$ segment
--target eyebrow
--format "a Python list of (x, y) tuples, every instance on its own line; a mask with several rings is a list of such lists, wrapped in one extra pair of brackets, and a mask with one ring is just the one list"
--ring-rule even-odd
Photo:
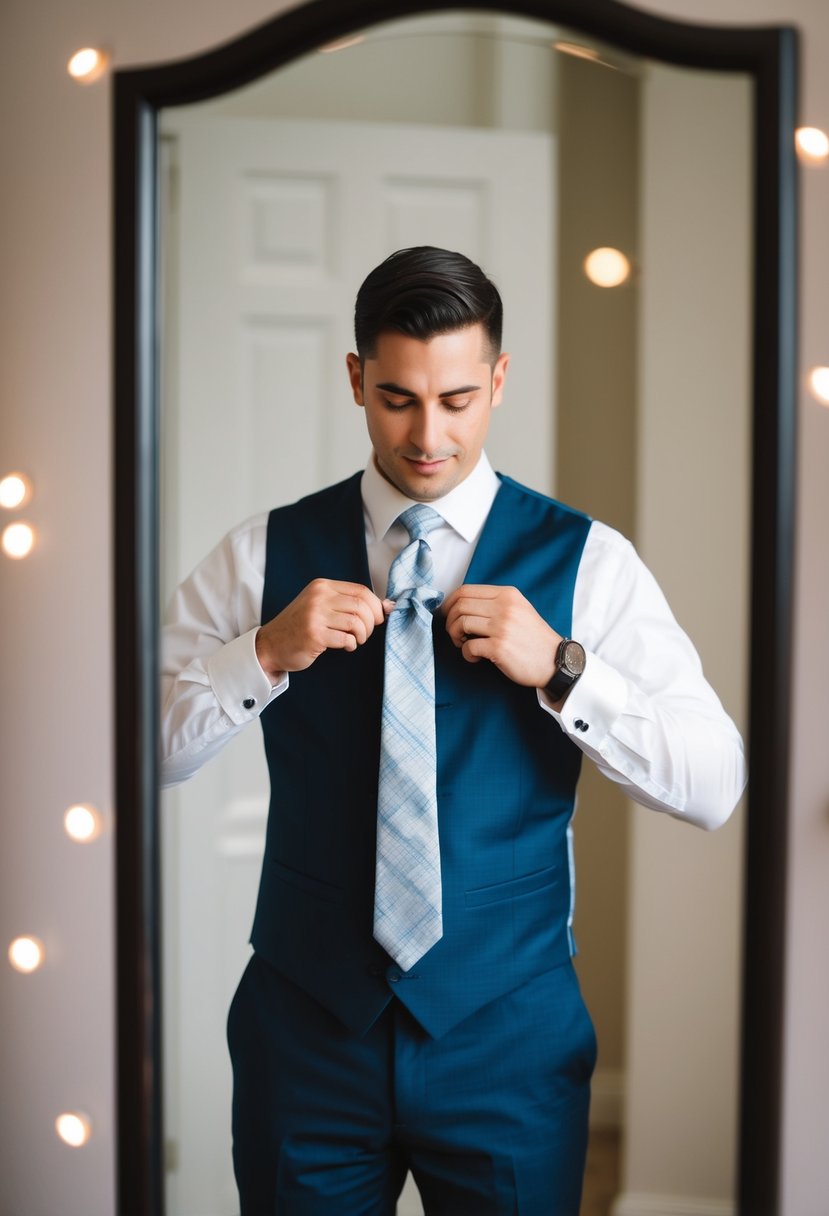
[[(412, 399), (417, 399), (417, 394), (413, 391), (397, 384), (393, 382), (383, 382), (376, 385), (376, 389)], [(480, 390), (481, 386), (474, 384), (468, 384), (451, 390), (447, 390), (438, 394), (439, 398), (448, 398), (464, 394), (470, 392)]]

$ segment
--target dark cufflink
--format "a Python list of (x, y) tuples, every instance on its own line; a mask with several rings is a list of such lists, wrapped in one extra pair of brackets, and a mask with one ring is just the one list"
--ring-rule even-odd
[(253, 709), (256, 703), (254, 698), (250, 698), (244, 699), (242, 704), (244, 709), (249, 710)]

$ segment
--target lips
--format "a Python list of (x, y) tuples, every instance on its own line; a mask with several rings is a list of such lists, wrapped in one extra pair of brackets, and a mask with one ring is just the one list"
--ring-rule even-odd
[(446, 458), (434, 461), (421, 461), (410, 458), (406, 458), (411, 467), (418, 472), (422, 474), (429, 474), (437, 471), (444, 466), (446, 462)]

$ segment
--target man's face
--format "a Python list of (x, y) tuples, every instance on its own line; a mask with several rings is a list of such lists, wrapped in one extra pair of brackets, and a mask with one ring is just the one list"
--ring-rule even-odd
[(442, 497), (467, 477), (478, 461), (490, 423), (491, 410), (500, 403), (509, 356), (501, 353), (494, 366), (489, 361), (485, 330), (478, 324), (421, 341), (393, 331), (379, 335), (374, 358), (366, 359), (362, 367), (356, 354), (346, 356), (354, 400), (365, 409), (367, 426), (380, 473), (408, 497), (425, 503)]

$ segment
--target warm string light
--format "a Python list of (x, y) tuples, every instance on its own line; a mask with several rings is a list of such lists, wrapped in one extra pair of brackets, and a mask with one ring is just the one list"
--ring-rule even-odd
[(101, 48), (85, 47), (75, 52), (68, 62), (67, 69), (70, 76), (79, 83), (89, 84), (101, 78), (106, 71), (109, 64), (109, 54)]
[(35, 529), (32, 525), (24, 521), (19, 521), (12, 524), (7, 525), (0, 538), (0, 545), (7, 556), (14, 559), (21, 559), (27, 557), (34, 547), (36, 539)]
[(631, 271), (631, 265), (629, 259), (620, 250), (610, 247), (600, 247), (595, 249), (585, 258), (583, 266), (586, 275), (591, 282), (598, 286), (606, 288), (618, 286), (629, 278)]
[[(86, 843), (95, 839), (101, 831), (101, 818), (96, 809), (88, 804), (74, 804), (65, 811), (63, 820), (66, 834), (77, 843)], [(21, 974), (30, 975), (41, 967), (45, 959), (45, 948), (42, 941), (34, 935), (22, 935), (12, 940), (8, 948), (8, 960), (11, 967)], [(84, 1146), (91, 1137), (91, 1120), (81, 1111), (68, 1111), (59, 1115), (55, 1122), (56, 1133), (66, 1145), (76, 1148)], [(26, 505), (32, 497), (32, 484), (26, 475), (15, 471), (0, 477), (0, 509), (14, 511)], [(19, 520), (4, 527), (0, 541), (4, 552), (11, 558), (23, 558), (31, 552), (37, 536), (31, 524)], [(103, 71), (96, 53), (85, 53), (74, 57), (70, 65), (70, 71), (89, 80), (98, 67)]]
[[(34, 527), (26, 521), (18, 520), (7, 525), (0, 535), (0, 546), (8, 558), (19, 559), (28, 556), (35, 544), (36, 536)], [(16, 471), (5, 474), (0, 480), (0, 508), (12, 511), (26, 505), (32, 497), (32, 484), (25, 474)]]
[(89, 1117), (83, 1111), (72, 1111), (60, 1114), (55, 1121), (55, 1129), (60, 1139), (69, 1146), (75, 1148), (84, 1146), (90, 1138), (92, 1129)]
[(814, 127), (801, 127), (795, 131), (795, 142), (798, 155), (802, 162), (815, 165), (825, 164), (829, 158), (829, 136), (821, 129)]
[(45, 950), (42, 942), (36, 937), (27, 935), (18, 937), (11, 942), (8, 949), (9, 962), (14, 969), (23, 974), (30, 974), (39, 968), (43, 962), (45, 955)]
[(822, 404), (829, 406), (829, 367), (825, 366), (816, 366), (811, 369), (808, 376), (808, 380), (809, 388), (814, 398)]
[(19, 472), (12, 472), (0, 479), (0, 507), (9, 510), (14, 510), (26, 505), (30, 500), (32, 493), (31, 483), (25, 475)]
[(99, 837), (101, 830), (101, 817), (95, 808), (86, 804), (76, 804), (69, 807), (64, 814), (64, 827), (68, 836), (77, 843), (88, 843)]

